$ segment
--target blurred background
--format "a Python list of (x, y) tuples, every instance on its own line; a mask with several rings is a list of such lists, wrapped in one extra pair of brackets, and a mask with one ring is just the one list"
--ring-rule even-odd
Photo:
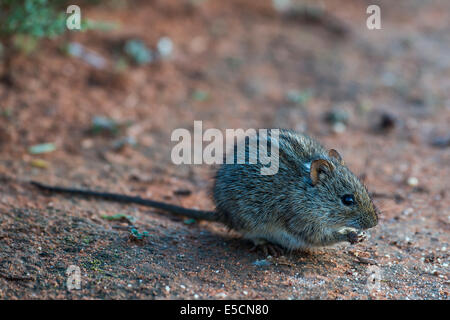
[[(21, 208), (45, 209), (49, 204), (72, 215), (92, 219), (105, 226), (110, 222), (97, 221), (95, 215), (115, 211), (112, 204), (94, 204), (44, 197), (21, 183), (32, 179), (43, 182), (138, 194), (187, 206), (209, 209), (213, 206), (208, 194), (212, 169), (207, 166), (174, 166), (170, 159), (172, 130), (179, 128), (193, 129), (194, 120), (203, 120), (203, 128), (291, 128), (317, 137), (326, 147), (338, 149), (351, 169), (362, 177), (384, 212), (379, 226), (369, 246), (381, 256), (389, 251), (391, 261), (395, 255), (389, 250), (404, 250), (402, 260), (413, 263), (428, 254), (448, 262), (448, 253), (436, 250), (449, 242), (450, 218), (448, 193), (450, 169), (450, 1), (410, 0), (391, 1), (341, 0), (308, 1), (304, 0), (143, 0), (79, 1), (82, 31), (68, 30), (66, 8), (74, 2), (36, 0), (0, 1), (0, 149), (1, 209)], [(435, 289), (416, 294), (422, 297), (444, 297), (449, 291), (438, 286), (447, 281), (448, 267), (431, 266), (440, 272), (420, 285)], [(365, 24), (369, 16), (365, 9), (373, 3), (381, 7), (381, 30), (369, 30)], [(234, 297), (243, 297), (236, 290)]]

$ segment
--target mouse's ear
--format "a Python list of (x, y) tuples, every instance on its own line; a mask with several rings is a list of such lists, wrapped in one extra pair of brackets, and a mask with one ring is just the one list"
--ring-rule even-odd
[(313, 185), (315, 186), (319, 181), (320, 180), (324, 178), (324, 174), (328, 172), (332, 173), (334, 169), (334, 165), (332, 163), (325, 159), (319, 159), (312, 161), (310, 169), (310, 177)]
[(344, 165), (344, 161), (339, 153), (335, 149), (331, 149), (328, 151), (328, 155), (333, 158), (337, 159), (340, 164)]

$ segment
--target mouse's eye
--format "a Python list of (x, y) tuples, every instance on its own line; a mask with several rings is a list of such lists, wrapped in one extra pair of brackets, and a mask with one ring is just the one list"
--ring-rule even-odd
[(349, 206), (353, 205), (355, 204), (355, 200), (353, 195), (349, 194), (342, 196), (341, 200), (344, 205)]

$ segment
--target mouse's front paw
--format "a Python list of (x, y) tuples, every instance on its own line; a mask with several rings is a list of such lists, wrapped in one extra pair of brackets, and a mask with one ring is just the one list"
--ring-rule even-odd
[(355, 244), (366, 240), (367, 238), (367, 236), (365, 232), (363, 231), (357, 231), (359, 232), (351, 231), (353, 232), (349, 232), (347, 236), (348, 236), (348, 240), (351, 244)]

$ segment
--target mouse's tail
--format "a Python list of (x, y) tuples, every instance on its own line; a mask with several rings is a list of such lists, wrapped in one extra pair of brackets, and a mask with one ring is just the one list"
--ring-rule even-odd
[(195, 219), (220, 222), (224, 222), (223, 216), (219, 213), (215, 211), (206, 211), (186, 208), (171, 204), (142, 198), (135, 196), (131, 196), (120, 194), (94, 191), (90, 190), (45, 185), (35, 181), (31, 181), (30, 183), (42, 190), (58, 193), (63, 193), (107, 200), (117, 202), (132, 204), (137, 204), (162, 210), (169, 212), (173, 214)]

